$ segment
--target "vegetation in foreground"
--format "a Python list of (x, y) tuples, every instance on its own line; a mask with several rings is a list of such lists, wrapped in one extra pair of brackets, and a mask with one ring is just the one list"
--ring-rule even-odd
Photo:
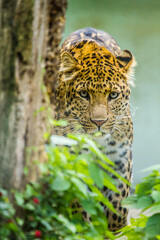
[[(15, 200), (15, 207), (9, 202), (7, 193), (4, 189), (0, 189), (0, 239), (7, 240), (13, 239), (18, 240), (36, 239), (53, 240), (63, 239), (66, 240), (92, 240), (102, 240), (106, 238), (115, 239), (115, 237), (108, 229), (108, 224), (106, 218), (103, 213), (103, 209), (100, 203), (102, 203), (115, 212), (115, 210), (112, 205), (102, 194), (100, 189), (105, 186), (117, 192), (115, 181), (110, 177), (109, 173), (113, 173), (123, 181), (126, 181), (113, 170), (114, 163), (109, 160), (100, 150), (98, 146), (90, 139), (86, 136), (75, 136), (71, 135), (67, 137), (52, 136), (50, 144), (45, 146), (48, 158), (48, 162), (44, 164), (38, 164), (42, 172), (42, 176), (37, 183), (33, 182), (29, 183), (23, 192), (19, 192), (13, 191), (13, 195)], [(136, 186), (135, 195), (129, 197), (122, 203), (129, 208), (133, 208), (142, 209), (142, 214), (136, 219), (131, 219), (131, 225), (125, 227), (119, 236), (125, 236), (129, 239), (140, 240), (138, 239), (153, 240), (160, 239), (160, 172), (152, 168), (152, 173)], [(84, 211), (90, 216), (90, 221), (83, 221)], [(22, 217), (18, 217), (16, 209), (21, 212)], [(150, 215), (146, 216), (144, 212), (149, 211)], [(55, 142), (61, 144), (61, 146), (54, 145)], [(89, 149), (89, 151), (82, 151), (82, 149)]]

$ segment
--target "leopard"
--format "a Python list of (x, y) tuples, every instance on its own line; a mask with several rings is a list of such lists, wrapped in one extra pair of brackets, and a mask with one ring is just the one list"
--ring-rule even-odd
[[(136, 65), (136, 61), (132, 53), (126, 49), (122, 51), (114, 38), (109, 34), (103, 31), (88, 27), (71, 33), (61, 46), (60, 55), (60, 62), (58, 82), (58, 86), (56, 94), (56, 119), (66, 119), (68, 122), (68, 126), (58, 132), (59, 135), (65, 135), (72, 132), (76, 133), (78, 132), (88, 134), (103, 147), (104, 154), (115, 163), (114, 170), (129, 182), (131, 182), (132, 176), (132, 158), (133, 128), (132, 117), (130, 109), (130, 102), (131, 86), (134, 86), (134, 68)], [(115, 232), (127, 225), (128, 209), (123, 206), (121, 202), (130, 194), (130, 186), (117, 178), (115, 175), (112, 175), (116, 182), (119, 193), (112, 191), (104, 186), (102, 190), (103, 195), (112, 203), (118, 214), (113, 212), (103, 205), (105, 215), (108, 221), (108, 227), (110, 231)], [(75, 128), (78, 124), (82, 128)], [(98, 131), (100, 135), (95, 136)]]

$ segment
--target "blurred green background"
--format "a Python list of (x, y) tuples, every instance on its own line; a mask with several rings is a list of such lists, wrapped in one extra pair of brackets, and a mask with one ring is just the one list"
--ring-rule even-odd
[(160, 0), (81, 0), (69, 0), (67, 14), (67, 20), (63, 40), (72, 32), (78, 29), (86, 27), (92, 27), (103, 30), (107, 32), (114, 37), (122, 49), (129, 49), (134, 55), (137, 61), (138, 65), (135, 72), (135, 79), (136, 87), (132, 89), (131, 106), (131, 110), (133, 114), (134, 126), (134, 137), (133, 154), (134, 158), (133, 171), (133, 180), (135, 185), (145, 175), (140, 171), (143, 169), (154, 164), (160, 163)]

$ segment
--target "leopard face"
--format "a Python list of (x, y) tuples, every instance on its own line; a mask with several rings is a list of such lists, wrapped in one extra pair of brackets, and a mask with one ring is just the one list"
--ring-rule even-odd
[[(62, 52), (61, 59), (60, 78), (61, 80), (57, 98), (59, 99), (57, 109), (59, 108), (60, 118), (64, 118), (69, 120), (72, 125), (72, 122), (82, 125), (82, 131), (89, 134), (93, 134), (99, 131), (104, 135), (109, 133), (110, 134), (114, 133), (117, 129), (121, 129), (122, 121), (125, 119), (124, 116), (130, 116), (129, 106), (130, 88), (131, 79), (130, 81), (131, 68), (134, 60), (132, 55), (128, 50), (124, 50), (119, 56), (114, 56), (109, 50), (102, 46), (97, 45), (94, 41), (87, 41), (85, 40), (75, 45), (71, 52), (67, 51)], [(74, 129), (73, 125), (71, 129)]]

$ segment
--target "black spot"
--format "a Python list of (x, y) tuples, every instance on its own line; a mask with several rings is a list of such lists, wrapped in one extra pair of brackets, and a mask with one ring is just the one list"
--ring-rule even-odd
[(67, 95), (68, 99), (70, 96), (70, 92), (68, 92)]
[(126, 219), (124, 219), (123, 222), (124, 226), (126, 223)]
[(110, 55), (105, 55), (103, 56), (107, 59), (110, 59)]
[(128, 209), (124, 208), (123, 209), (124, 214), (128, 211), (126, 210)]
[(123, 68), (123, 66), (119, 61), (118, 63), (119, 67), (122, 68)]
[(121, 172), (124, 174), (126, 171), (126, 169), (124, 168), (120, 170), (122, 171)]
[(118, 152), (114, 150), (112, 151), (105, 153), (108, 155), (117, 153)]
[(100, 201), (101, 206), (105, 207), (103, 206), (106, 206), (101, 202)]
[(103, 191), (109, 190), (108, 189), (105, 185), (103, 188)]
[(113, 220), (117, 221), (115, 220), (117, 220), (117, 215), (115, 214), (113, 214)]
[(110, 195), (108, 199), (110, 200), (108, 201), (112, 201), (113, 197), (112, 199), (112, 195)]
[(70, 114), (72, 112), (69, 110), (70, 111), (65, 111), (64, 114), (67, 118)]
[(79, 43), (76, 47), (77, 48), (79, 49), (83, 47), (84, 46), (84, 42)]
[(132, 136), (132, 134), (131, 134), (128, 136), (129, 140)]
[(88, 69), (85, 73), (85, 75), (88, 75), (90, 71), (90, 69)]
[(119, 197), (121, 195), (118, 193), (116, 193), (116, 197)]
[(118, 228), (122, 228), (122, 225), (118, 225)]
[(108, 144), (108, 145), (113, 146), (117, 145), (116, 144), (116, 142), (114, 141), (110, 141)]
[(117, 225), (113, 223), (112, 226), (112, 228), (115, 228), (116, 226)]
[(75, 154), (75, 152), (71, 150), (70, 152), (71, 154)]
[(113, 74), (113, 71), (112, 70), (108, 70), (109, 73)]
[(118, 188), (120, 189), (123, 188), (123, 184), (121, 184), (123, 183), (119, 184)]
[(120, 146), (120, 148), (123, 148), (125, 144), (126, 143), (122, 143)]
[(89, 77), (85, 80), (93, 80), (91, 79), (93, 78)]
[(89, 37), (91, 37), (93, 32), (92, 29), (93, 28), (86, 28), (84, 32), (85, 35)]
[(106, 216), (108, 219), (109, 215), (109, 212), (107, 211)]
[(115, 209), (116, 208), (117, 208), (118, 201), (117, 203), (117, 201), (113, 201), (112, 203)]
[(119, 223), (123, 220), (122, 219), (119, 215), (118, 219), (118, 223)]
[(84, 60), (90, 59), (90, 56), (87, 56), (82, 59)]
[(122, 197), (124, 197), (126, 193), (125, 188), (122, 192)]
[(123, 151), (123, 153), (118, 156), (123, 157), (127, 154), (127, 150)]
[(123, 210), (122, 209), (121, 205), (119, 208), (119, 211)]
[(112, 175), (113, 180), (114, 179), (116, 179), (118, 178), (114, 175)]
[(120, 160), (116, 160), (115, 163), (120, 170), (122, 170), (123, 166), (124, 168), (124, 163)]
[(85, 219), (86, 218), (87, 220), (87, 215), (88, 217), (87, 212), (83, 211), (82, 213)]

